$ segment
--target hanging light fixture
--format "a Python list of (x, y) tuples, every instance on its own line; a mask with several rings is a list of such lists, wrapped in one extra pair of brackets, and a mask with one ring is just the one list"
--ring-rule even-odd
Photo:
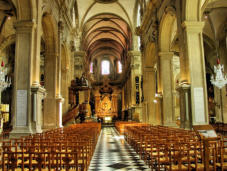
[(227, 75), (224, 74), (224, 67), (223, 63), (221, 66), (220, 61), (220, 60), (218, 57), (217, 62), (217, 66), (214, 66), (214, 70), (215, 76), (212, 75), (211, 78), (211, 80), (210, 80), (212, 84), (220, 89), (224, 87), (227, 83)]

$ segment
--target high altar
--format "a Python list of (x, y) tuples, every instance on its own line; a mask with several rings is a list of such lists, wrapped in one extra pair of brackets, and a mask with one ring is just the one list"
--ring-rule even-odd
[(95, 113), (98, 118), (104, 118), (109, 117), (113, 118), (115, 115), (117, 118), (118, 112), (118, 98), (119, 91), (116, 89), (115, 89), (108, 84), (108, 82), (101, 87), (102, 88), (98, 88), (94, 91), (95, 101)]

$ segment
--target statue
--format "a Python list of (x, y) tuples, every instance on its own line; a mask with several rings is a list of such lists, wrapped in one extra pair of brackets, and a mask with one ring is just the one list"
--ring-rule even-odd
[(81, 85), (82, 86), (86, 86), (87, 88), (88, 84), (88, 81), (85, 76), (85, 73), (83, 73), (80, 79)]
[(224, 76), (224, 66), (220, 64), (220, 60), (218, 58), (217, 62), (217, 66), (214, 66), (214, 68), (215, 78), (212, 74), (211, 79), (212, 80), (210, 80), (212, 84), (216, 86), (220, 89), (223, 87), (227, 84), (227, 76)]
[(214, 71), (216, 75), (216, 79), (219, 80), (223, 80), (224, 79), (223, 74), (224, 70), (224, 66), (219, 64), (216, 66), (218, 67), (214, 66)]

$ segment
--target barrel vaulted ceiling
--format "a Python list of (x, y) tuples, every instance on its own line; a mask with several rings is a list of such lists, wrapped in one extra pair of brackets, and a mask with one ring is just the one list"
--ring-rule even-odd
[(78, 21), (79, 29), (82, 35), (81, 49), (86, 51), (87, 58), (90, 62), (95, 59), (105, 56), (112, 58), (111, 60), (115, 59), (123, 61), (127, 56), (127, 52), (131, 49), (132, 45), (132, 30), (134, 15), (134, 11), (136, 3), (136, 0), (77, 0), (78, 16)]

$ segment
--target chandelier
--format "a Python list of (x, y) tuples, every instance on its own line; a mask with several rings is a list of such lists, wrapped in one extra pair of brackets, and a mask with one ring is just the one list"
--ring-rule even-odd
[(211, 79), (211, 83), (220, 89), (224, 87), (227, 83), (227, 75), (224, 74), (224, 65), (221, 65), (220, 62), (219, 57), (217, 60), (217, 66), (214, 66), (214, 68), (215, 78), (212, 74)]
[(4, 63), (2, 60), (0, 71), (0, 90), (3, 91), (4, 90), (11, 85), (11, 78), (7, 76), (7, 68), (4, 67)]

